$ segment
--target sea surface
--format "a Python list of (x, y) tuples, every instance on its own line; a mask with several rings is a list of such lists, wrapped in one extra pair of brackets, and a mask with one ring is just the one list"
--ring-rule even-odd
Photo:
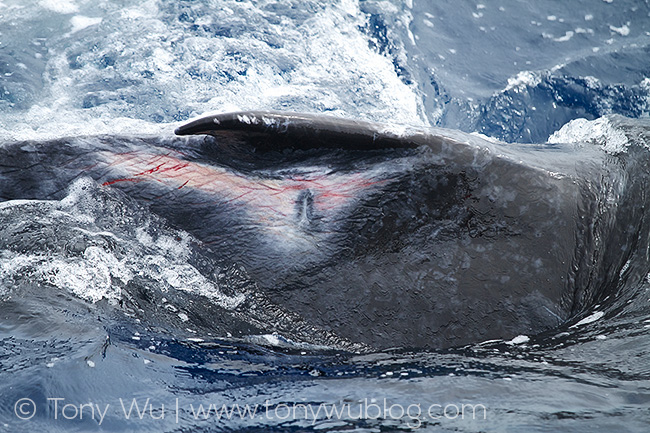
[[(219, 275), (205, 276), (195, 268), (198, 241), (135, 204), (81, 182), (74, 184), (60, 202), (0, 202), (0, 245), (13, 245), (0, 251), (0, 432), (164, 432), (260, 431), (376, 432), (399, 431), (466, 432), (650, 432), (650, 282), (625, 287), (609, 299), (550, 332), (441, 350), (415, 351), (402, 348), (359, 354), (334, 347), (308, 345), (283, 334), (253, 335), (246, 338), (210, 338), (189, 328), (180, 333), (161, 325), (155, 314), (131, 314), (118, 282), (145, 277), (154, 291), (165, 294), (160, 308), (187, 321), (188, 296), (207, 296), (222, 307), (242, 301), (230, 292), (242, 269), (224, 267)], [(647, 123), (650, 112), (650, 4), (648, 0), (496, 1), (418, 0), (395, 1), (322, 0), (0, 0), (0, 136), (4, 141), (37, 140), (96, 134), (169, 134), (179, 125), (202, 114), (255, 109), (318, 113), (395, 125), (436, 126), (479, 134), (504, 143), (540, 143), (594, 139), (608, 151), (624, 151), (626, 145), (608, 128), (617, 114)]]

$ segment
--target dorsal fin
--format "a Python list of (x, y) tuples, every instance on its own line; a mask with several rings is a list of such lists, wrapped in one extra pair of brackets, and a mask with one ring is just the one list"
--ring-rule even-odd
[(301, 149), (328, 148), (338, 148), (360, 150), (395, 148), (414, 148), (423, 144), (423, 137), (422, 133), (401, 134), (376, 124), (319, 115), (261, 111), (250, 111), (219, 114), (201, 118), (180, 127), (174, 132), (178, 135), (198, 135), (202, 134), (240, 138), (252, 144), (257, 148), (268, 149), (296, 148)]

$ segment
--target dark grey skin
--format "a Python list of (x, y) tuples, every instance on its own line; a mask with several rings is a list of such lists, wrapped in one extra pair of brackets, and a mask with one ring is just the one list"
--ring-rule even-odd
[(82, 137), (39, 143), (4, 143), (0, 148), (0, 199), (59, 199), (75, 178), (88, 175), (107, 188), (118, 188), (179, 228), (195, 235), (212, 255), (243, 266), (264, 297), (307, 324), (365, 348), (443, 348), (492, 339), (529, 335), (552, 329), (632, 284), (638, 284), (649, 272), (648, 170), (647, 129), (616, 121), (637, 143), (619, 155), (610, 155), (594, 145), (506, 145), (493, 143), (474, 136), (446, 130), (398, 130), (375, 124), (293, 113), (247, 112), (205, 117), (180, 128), (175, 133), (191, 137)]

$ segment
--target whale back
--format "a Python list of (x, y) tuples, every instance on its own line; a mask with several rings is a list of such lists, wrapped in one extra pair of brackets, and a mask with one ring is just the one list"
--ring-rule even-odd
[(87, 176), (108, 188), (117, 189), (200, 240), (210, 254), (244, 268), (260, 292), (275, 305), (308, 324), (350, 341), (373, 347), (450, 347), (477, 341), (535, 333), (554, 328), (617, 290), (622, 283), (636, 281), (648, 272), (647, 239), (641, 239), (649, 226), (638, 197), (646, 198), (647, 171), (634, 151), (623, 157), (609, 155), (594, 146), (563, 145), (545, 146), (507, 145), (448, 130), (404, 128), (312, 115), (270, 112), (241, 112), (204, 117), (175, 130), (181, 137), (78, 137), (39, 142), (4, 143), (0, 148), (0, 199), (60, 199), (74, 179)]

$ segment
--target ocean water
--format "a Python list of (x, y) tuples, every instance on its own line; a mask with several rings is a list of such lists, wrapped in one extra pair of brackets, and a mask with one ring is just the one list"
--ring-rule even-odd
[[(9, 432), (106, 431), (360, 431), (647, 432), (650, 425), (650, 282), (619, 286), (613, 295), (549, 332), (438, 350), (354, 351), (324, 336), (319, 345), (298, 335), (259, 332), (244, 336), (211, 336), (195, 326), (194, 316), (231, 311), (254, 302), (245, 269), (206, 254), (199, 241), (134, 202), (83, 179), (71, 184), (61, 199), (48, 201), (13, 200), (0, 203), (0, 430)], [(622, 121), (647, 129), (650, 106), (650, 3), (638, 0), (515, 1), (457, 1), (52, 0), (0, 0), (0, 136), (3, 143), (52, 140), (62, 137), (168, 135), (181, 123), (206, 113), (259, 109), (308, 112), (417, 128), (444, 127), (506, 143), (591, 142), (612, 154), (626, 152), (630, 140), (616, 128)], [(140, 288), (136, 294), (122, 291), (127, 281)]]

